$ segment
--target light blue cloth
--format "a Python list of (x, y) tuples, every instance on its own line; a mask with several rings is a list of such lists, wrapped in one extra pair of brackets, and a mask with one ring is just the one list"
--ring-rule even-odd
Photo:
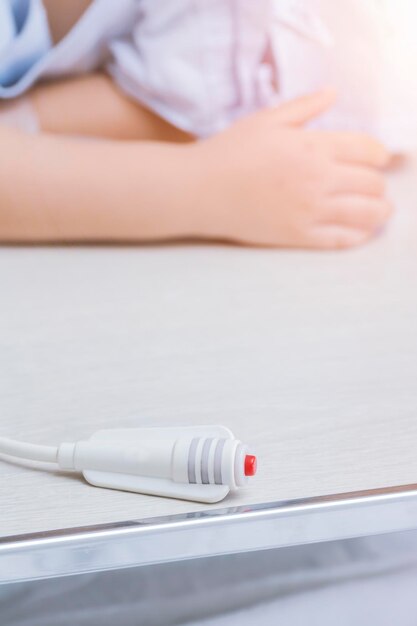
[(47, 17), (41, 0), (1, 0), (0, 5), (0, 96), (7, 96), (9, 92), (13, 92), (30, 69), (38, 63), (51, 50), (52, 44)]
[(39, 79), (77, 74), (91, 71), (103, 65), (109, 56), (109, 42), (128, 34), (137, 18), (139, 4), (138, 0), (95, 0), (86, 11), (72, 30), (56, 46), (52, 44), (47, 16), (41, 0), (0, 0), (0, 98), (14, 98), (24, 93)]

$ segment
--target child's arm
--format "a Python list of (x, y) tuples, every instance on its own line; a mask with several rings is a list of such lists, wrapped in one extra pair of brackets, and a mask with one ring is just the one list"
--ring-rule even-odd
[(227, 131), (206, 141), (182, 145), (147, 142), (86, 141), (46, 135), (32, 136), (0, 128), (0, 240), (7, 241), (139, 241), (192, 237), (225, 239), (252, 245), (283, 246), (331, 249), (348, 247), (365, 242), (385, 223), (393, 210), (385, 197), (383, 176), (380, 171), (388, 161), (388, 153), (378, 142), (366, 136), (343, 133), (312, 132), (297, 127), (332, 104), (330, 94), (323, 93), (306, 97), (274, 110), (264, 111), (242, 121)]
[[(38, 121), (40, 130), (49, 133), (99, 137), (113, 139), (144, 140), (183, 142), (192, 140), (190, 136), (172, 126), (153, 113), (127, 97), (117, 88), (109, 77), (100, 73), (69, 79), (40, 84), (34, 88), (28, 97)], [(13, 103), (6, 105), (0, 103), (0, 123), (1, 121), (1, 106), (13, 106)]]
[(181, 142), (190, 141), (191, 137), (172, 126), (153, 113), (127, 97), (117, 88), (109, 77), (100, 72), (69, 80), (41, 84), (32, 91), (31, 99), (39, 120), (41, 131), (52, 133), (102, 137), (115, 139), (148, 140)]
[(202, 187), (202, 181), (197, 181), (200, 174), (188, 154), (189, 146), (155, 142), (89, 141), (45, 134), (30, 135), (3, 127), (0, 131), (0, 240), (4, 242), (105, 241), (141, 241), (173, 238), (188, 234), (192, 228), (193, 212), (188, 198)]

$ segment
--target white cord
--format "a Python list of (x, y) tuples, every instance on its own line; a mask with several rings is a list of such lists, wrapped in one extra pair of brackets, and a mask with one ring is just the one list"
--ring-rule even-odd
[(253, 476), (256, 470), (256, 457), (247, 453), (247, 447), (233, 437), (220, 438), (200, 436), (192, 437), (158, 437), (158, 432), (165, 429), (155, 429), (156, 434), (144, 439), (136, 437), (133, 443), (129, 437), (129, 428), (124, 439), (109, 439), (101, 441), (93, 437), (89, 440), (72, 443), (62, 443), (58, 446), (47, 446), (27, 443), (0, 437), (0, 455), (23, 459), (28, 461), (54, 464), (64, 470), (84, 472), (86, 470), (162, 479), (184, 484), (222, 484), (234, 488), (246, 484), (246, 476)]
[(58, 448), (53, 446), (36, 445), (0, 437), (0, 454), (40, 462), (57, 463)]
[(256, 457), (248, 452), (248, 447), (234, 437), (228, 429), (221, 426), (194, 426), (190, 427), (127, 429), (113, 429), (96, 433), (87, 440), (62, 443), (58, 446), (37, 445), (0, 437), (0, 455), (5, 461), (15, 459), (48, 465), (45, 469), (79, 471), (89, 483), (100, 487), (209, 503), (217, 502), (226, 497), (230, 490), (246, 485), (248, 478), (256, 473)]

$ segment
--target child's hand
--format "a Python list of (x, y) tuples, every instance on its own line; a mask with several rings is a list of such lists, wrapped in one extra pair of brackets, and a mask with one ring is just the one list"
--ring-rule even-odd
[(298, 127), (317, 116), (333, 103), (334, 96), (326, 91), (293, 101), (276, 109), (263, 111), (237, 123), (231, 129), (208, 140), (191, 146), (190, 150), (200, 151), (201, 160), (197, 159), (207, 176), (206, 192), (201, 201), (205, 235), (224, 238), (247, 244), (273, 246), (328, 249), (346, 248), (364, 243), (384, 225), (392, 213), (392, 206), (385, 196), (383, 169), (388, 163), (390, 155), (378, 141), (366, 135), (343, 132), (314, 131)]

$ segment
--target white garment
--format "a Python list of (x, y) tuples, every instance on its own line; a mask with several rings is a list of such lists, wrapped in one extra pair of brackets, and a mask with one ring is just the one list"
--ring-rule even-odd
[[(236, 119), (254, 111), (332, 85), (339, 94), (338, 102), (332, 111), (324, 115), (314, 126), (321, 128), (369, 131), (385, 140), (391, 147), (400, 148), (408, 144), (412, 127), (417, 131), (413, 106), (407, 109), (406, 100), (402, 101), (402, 112), (392, 111), (391, 100), (392, 90), (397, 91), (396, 70), (404, 59), (400, 57), (393, 65), (393, 52), (399, 47), (394, 35), (405, 18), (398, 13), (388, 14), (384, 6), (391, 0), (350, 0), (342, 5), (330, 0), (186, 0), (140, 0), (141, 14), (129, 37), (109, 43), (113, 59), (108, 68), (116, 82), (132, 96), (175, 125), (198, 136), (210, 135), (228, 126)], [(410, 8), (409, 0), (405, 0), (404, 9)]]
[[(0, 15), (0, 86), (0, 97), (9, 98), (24, 93), (38, 78), (83, 72), (105, 65), (119, 86), (131, 96), (175, 125), (200, 137), (212, 134), (226, 127), (236, 119), (253, 111), (329, 85), (335, 85), (339, 94), (338, 104), (315, 124), (319, 127), (368, 131), (382, 138), (393, 148), (406, 148), (417, 131), (416, 115), (417, 99), (411, 58), (417, 51), (412, 47), (399, 53), (405, 37), (405, 24), (412, 19), (413, 0), (402, 0), (401, 11), (393, 12), (393, 0), (350, 0), (342, 5), (331, 0), (190, 0), (95, 0), (69, 34), (56, 47), (51, 47), (47, 23), (39, 24), (42, 14), (40, 0), (3, 0), (2, 11), (9, 11), (9, 18)], [(26, 60), (32, 57), (33, 63), (29, 69), (17, 62), (15, 43), (20, 37), (26, 47)], [(13, 8), (16, 4), (29, 6), (19, 31), (13, 24)], [(409, 71), (405, 88), (400, 69), (409, 61)], [(12, 68), (15, 81), (3, 78)], [(31, 33), (32, 37), (22, 37), (20, 33)], [(30, 27), (35, 18), (39, 27)]]

